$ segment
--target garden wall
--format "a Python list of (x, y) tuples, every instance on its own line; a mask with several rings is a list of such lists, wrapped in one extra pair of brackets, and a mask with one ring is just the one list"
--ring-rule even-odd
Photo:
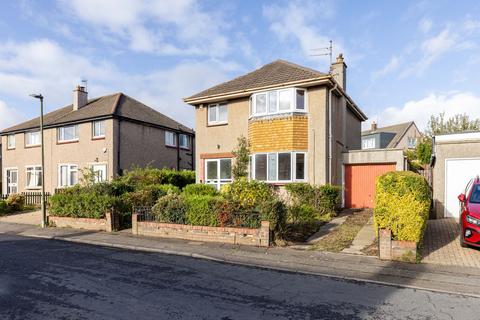
[(136, 235), (170, 238), (209, 242), (217, 242), (231, 244), (236, 244), (257, 246), (268, 247), (270, 243), (270, 223), (267, 221), (261, 221), (261, 227), (257, 229), (247, 228), (225, 227), (218, 227), (200, 226), (166, 223), (162, 223), (151, 221), (138, 221), (138, 214), (132, 214), (132, 233)]
[(379, 258), (382, 260), (390, 260), (407, 262), (416, 263), (417, 255), (417, 243), (414, 241), (404, 241), (392, 240), (392, 234), (390, 230), (386, 229), (379, 229)]
[(56, 227), (66, 227), (78, 229), (83, 229), (90, 230), (111, 232), (116, 229), (114, 217), (113, 213), (109, 211), (106, 214), (106, 219), (83, 218), (65, 217), (52, 216), (48, 216), (48, 223)]

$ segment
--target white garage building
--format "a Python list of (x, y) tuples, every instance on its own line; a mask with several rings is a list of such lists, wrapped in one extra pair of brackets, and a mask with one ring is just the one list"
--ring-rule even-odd
[(434, 137), (433, 155), (434, 155), (433, 170), (433, 193), (434, 207), (436, 218), (453, 217), (457, 218), (460, 212), (460, 208), (458, 199), (458, 195), (465, 192), (466, 186), (469, 180), (480, 174), (480, 132), (467, 132), (445, 135), (441, 135)]

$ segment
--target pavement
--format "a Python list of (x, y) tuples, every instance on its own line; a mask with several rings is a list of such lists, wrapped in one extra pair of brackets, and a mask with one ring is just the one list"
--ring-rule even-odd
[(37, 211), (25, 212), (13, 214), (11, 214), (4, 216), (0, 216), (0, 222), (4, 222), (33, 225), (40, 225), (41, 223), (41, 212), (42, 211), (38, 210)]
[(35, 238), (50, 239), (101, 246), (175, 255), (190, 257), (213, 261), (304, 274), (324, 276), (334, 279), (345, 279), (391, 286), (427, 290), (445, 293), (460, 294), (475, 297), (480, 297), (480, 268), (450, 266), (435, 264), (413, 264), (381, 261), (374, 257), (363, 256), (339, 253), (333, 253), (276, 247), (266, 248), (186, 241), (171, 239), (164, 239), (134, 236), (126, 231), (114, 233), (99, 232), (65, 228), (50, 228), (42, 229), (34, 226), (6, 223), (0, 223), (0, 234), (12, 235)]
[(424, 237), (422, 252), (423, 258), (422, 262), (427, 263), (454, 266), (467, 267), (473, 267), (480, 268), (480, 250), (475, 248), (461, 248), (459, 240), (459, 226), (456, 219), (452, 218), (443, 219), (429, 220), (427, 226)]
[(341, 251), (344, 253), (357, 254), (363, 255), (362, 250), (371, 245), (375, 242), (376, 236), (374, 227), (373, 214), (366, 224), (360, 230), (352, 242), (350, 246)]
[(476, 319), (480, 310), (478, 298), (397, 287), (310, 275), (221, 263), (213, 261), (180, 256), (110, 248), (46, 239), (32, 238), (3, 234), (0, 238), (0, 271), (0, 319), (93, 319), (251, 319)]

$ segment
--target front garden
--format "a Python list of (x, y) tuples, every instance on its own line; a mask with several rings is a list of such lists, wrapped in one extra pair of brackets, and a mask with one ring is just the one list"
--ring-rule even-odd
[(260, 228), (262, 221), (269, 221), (270, 230), (277, 243), (281, 243), (304, 240), (335, 215), (339, 204), (340, 188), (333, 186), (313, 186), (302, 183), (287, 184), (285, 192), (281, 192), (273, 186), (259, 181), (249, 181), (244, 178), (238, 178), (218, 191), (212, 186), (201, 184), (194, 184), (195, 177), (193, 172), (149, 168), (143, 169), (138, 168), (127, 171), (119, 177), (110, 182), (96, 184), (86, 182), (51, 196), (49, 212), (50, 216), (103, 219), (109, 210), (114, 210), (119, 229), (131, 227), (131, 217), (133, 208), (147, 208), (149, 220), (162, 223), (212, 227)]
[(6, 200), (0, 200), (0, 216), (6, 216), (4, 215), (14, 214), (18, 213), (31, 211), (36, 209), (36, 206), (32, 205), (27, 205), (25, 200), (25, 196), (20, 194), (10, 194)]

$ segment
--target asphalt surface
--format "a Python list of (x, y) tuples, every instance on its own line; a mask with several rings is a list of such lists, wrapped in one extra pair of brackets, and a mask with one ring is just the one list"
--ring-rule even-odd
[(480, 312), (480, 299), (469, 297), (320, 277), (225, 264), (210, 261), (177, 256), (106, 248), (51, 240), (27, 238), (9, 235), (0, 235), (0, 319), (243, 319), (478, 319)]

